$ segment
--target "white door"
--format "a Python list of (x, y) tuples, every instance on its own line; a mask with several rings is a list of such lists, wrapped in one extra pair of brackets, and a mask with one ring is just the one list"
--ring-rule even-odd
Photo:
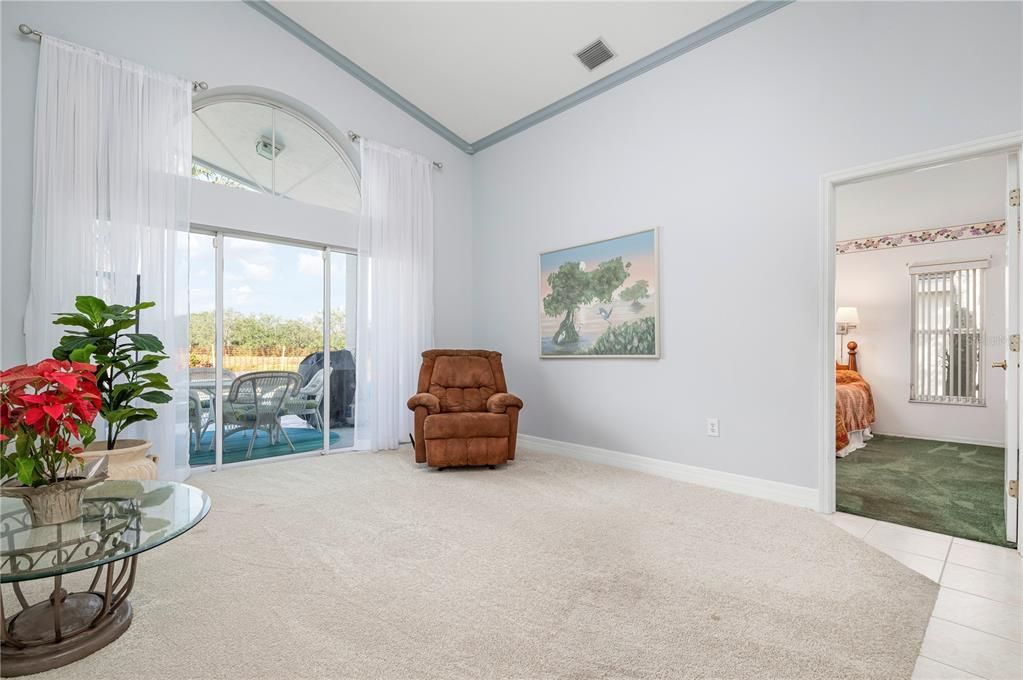
[(1020, 226), (1020, 152), (1009, 154), (1007, 178), (1007, 194), (1008, 202), (1006, 216), (1007, 250), (1007, 302), (1004, 365), (1006, 372), (1006, 438), (1005, 491), (1006, 539), (1016, 543), (1020, 516), (1020, 508), (1017, 491), (1014, 496), (1010, 492), (1010, 484), (1018, 484), (1020, 461), (1019, 453), (1021, 416), (1020, 353), (1021, 282), (1020, 271), (1021, 251)]

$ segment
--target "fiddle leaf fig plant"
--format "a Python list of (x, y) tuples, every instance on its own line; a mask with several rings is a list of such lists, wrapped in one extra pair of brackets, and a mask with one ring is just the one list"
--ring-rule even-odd
[(142, 302), (130, 307), (115, 304), (110, 305), (95, 296), (77, 296), (75, 305), (77, 312), (60, 313), (53, 324), (76, 329), (68, 330), (53, 353), (56, 359), (95, 364), (97, 384), (101, 397), (100, 416), (107, 422), (106, 437), (107, 450), (113, 449), (121, 433), (132, 423), (157, 419), (156, 409), (138, 403), (163, 404), (171, 401), (171, 387), (166, 376), (156, 371), (160, 363), (169, 357), (164, 353), (164, 344), (154, 335), (130, 331), (138, 329), (139, 311), (156, 306), (154, 302)]

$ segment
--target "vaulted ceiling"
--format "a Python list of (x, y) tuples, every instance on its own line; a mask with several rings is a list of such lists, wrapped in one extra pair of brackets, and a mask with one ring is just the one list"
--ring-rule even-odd
[[(342, 56), (337, 62), (350, 61), (412, 105), (452, 134), (448, 137), (471, 152), (472, 146), (572, 95), (610, 76), (637, 73), (640, 67), (653, 66), (785, 3), (707, 2), (334, 2), (297, 0), (275, 0), (249, 3), (307, 41), (312, 36)], [(600, 37), (617, 55), (590, 72), (574, 54)], [(694, 36), (693, 44), (679, 46), (687, 36)]]

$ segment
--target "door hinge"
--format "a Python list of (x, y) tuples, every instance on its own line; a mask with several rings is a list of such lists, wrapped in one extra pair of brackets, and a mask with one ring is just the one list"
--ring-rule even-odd
[(1012, 207), (1020, 207), (1020, 191), (1018, 188), (1010, 191), (1009, 194), (1009, 205)]
[(1020, 352), (1020, 334), (1012, 334), (1009, 338), (1009, 351)]
[(1008, 483), (1008, 495), (1013, 498), (1018, 498), (1018, 480), (1010, 480)]

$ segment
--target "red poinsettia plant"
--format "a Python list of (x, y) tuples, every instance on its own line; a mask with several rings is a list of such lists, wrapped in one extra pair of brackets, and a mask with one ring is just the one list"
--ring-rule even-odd
[(96, 437), (92, 424), (97, 415), (101, 397), (96, 382), (95, 366), (86, 363), (47, 359), (33, 365), (22, 365), (0, 372), (0, 477), (16, 477), (23, 485), (35, 487), (54, 483), (74, 477), (83, 465), (78, 454)]

